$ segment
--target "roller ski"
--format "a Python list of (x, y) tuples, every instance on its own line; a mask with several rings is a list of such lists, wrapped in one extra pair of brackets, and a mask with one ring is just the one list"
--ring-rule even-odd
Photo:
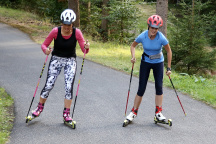
[(65, 108), (63, 112), (63, 118), (64, 124), (72, 128), (73, 129), (77, 128), (76, 127), (76, 121), (73, 121), (71, 117), (69, 116), (70, 114), (70, 109)]
[(26, 117), (26, 122), (27, 124), (30, 120), (31, 121), (36, 118), (37, 117), (35, 117), (31, 115), (31, 116)]
[(126, 118), (124, 121), (123, 126), (124, 127), (131, 123), (133, 120), (137, 115), (138, 109), (135, 109), (133, 108), (130, 113)]
[(160, 107), (156, 106), (156, 113), (154, 119), (155, 124), (159, 123), (164, 124), (166, 124), (170, 126), (171, 128), (172, 124), (172, 120), (170, 119), (167, 120), (166, 117), (163, 116), (162, 111), (162, 107)]
[(27, 124), (30, 120), (31, 121), (36, 118), (40, 116), (41, 112), (43, 111), (44, 105), (44, 104), (39, 103), (37, 107), (33, 112), (32, 110), (32, 115), (27, 116), (26, 118), (26, 122)]
[(155, 124), (159, 123), (164, 124), (166, 124), (170, 126), (171, 128), (172, 124), (172, 120), (171, 119), (165, 120), (167, 119), (163, 120), (158, 120), (158, 119), (155, 115), (154, 120)]

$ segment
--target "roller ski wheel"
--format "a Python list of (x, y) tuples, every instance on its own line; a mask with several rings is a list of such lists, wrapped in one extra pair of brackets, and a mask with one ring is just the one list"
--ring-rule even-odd
[(125, 121), (124, 119), (123, 127), (126, 127), (129, 123), (130, 125), (131, 121), (127, 119)]
[(76, 121), (68, 121), (70, 122), (64, 121), (64, 124), (72, 128), (72, 129), (76, 129)]
[(30, 120), (31, 121), (37, 117), (31, 116), (25, 117), (26, 118), (26, 122), (27, 124)]
[(166, 124), (170, 126), (171, 128), (172, 124), (172, 120), (170, 119), (166, 120), (162, 120), (162, 121), (157, 119), (155, 115), (154, 120), (155, 124), (159, 123), (164, 124)]

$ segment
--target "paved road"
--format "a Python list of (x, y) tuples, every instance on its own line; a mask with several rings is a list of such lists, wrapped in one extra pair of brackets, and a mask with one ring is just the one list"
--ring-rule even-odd
[[(125, 144), (164, 144), (162, 143), (171, 144), (189, 144), (193, 143), (200, 144), (213, 144), (216, 140), (216, 110), (198, 101), (192, 99), (188, 96), (178, 93), (188, 117), (185, 117), (179, 104), (173, 89), (164, 88), (164, 95), (163, 113), (168, 118), (172, 118), (173, 122), (173, 128), (166, 125), (154, 124), (153, 120), (154, 114), (154, 83), (149, 83), (137, 117), (132, 124), (122, 128), (122, 123), (124, 119), (124, 112), (130, 75), (125, 74), (92, 62), (87, 60), (85, 61), (74, 118), (77, 122), (77, 129), (74, 130), (67, 127), (63, 124), (62, 115), (63, 108), (64, 88), (63, 84), (64, 82), (63, 73), (59, 76), (55, 86), (48, 99), (43, 112), (40, 117), (26, 125), (25, 119), (44, 61), (46, 56), (42, 52), (39, 45), (35, 43), (25, 34), (16, 29), (4, 24), (0, 24), (0, 87), (4, 87), (9, 94), (15, 99), (15, 120), (10, 139), (10, 144), (37, 144), (41, 143), (48, 144), (59, 144), (63, 143), (68, 144)], [(133, 103), (133, 99), (137, 91), (138, 78), (133, 77), (129, 102), (129, 106), (128, 113), (131, 108)], [(47, 68), (45, 69), (32, 109), (36, 107), (39, 99), (39, 94), (45, 82)], [(76, 80), (74, 87), (74, 94), (76, 91), (82, 59), (77, 57), (78, 65)]]

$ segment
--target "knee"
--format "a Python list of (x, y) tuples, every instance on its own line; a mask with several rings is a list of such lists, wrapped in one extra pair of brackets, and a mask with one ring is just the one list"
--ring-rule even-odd
[(156, 91), (156, 95), (162, 95), (163, 93), (163, 88), (162, 83), (156, 83), (155, 86)]
[(45, 92), (47, 93), (41, 93), (41, 98), (46, 99), (48, 98), (49, 94), (50, 93)]
[(156, 95), (163, 95), (163, 89), (161, 88), (157, 89), (156, 90)]
[(140, 90), (138, 90), (137, 95), (137, 96), (142, 97), (143, 97), (144, 93), (143, 89), (142, 91)]
[(73, 96), (71, 93), (67, 93), (66, 92), (65, 99), (70, 100), (72, 100)]

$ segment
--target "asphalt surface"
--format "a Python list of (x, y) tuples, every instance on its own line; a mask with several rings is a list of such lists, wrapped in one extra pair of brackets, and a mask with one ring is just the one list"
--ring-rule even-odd
[[(194, 144), (214, 144), (216, 140), (216, 110), (199, 101), (193, 99), (186, 95), (178, 93), (188, 117), (184, 115), (173, 89), (164, 88), (163, 114), (168, 118), (172, 118), (173, 122), (173, 126), (158, 124), (154, 124), (153, 118), (155, 109), (154, 98), (155, 89), (154, 88), (154, 83), (149, 82), (141, 105), (139, 109), (138, 116), (131, 124), (126, 127), (121, 127), (125, 118), (124, 114), (130, 76), (126, 74), (87, 60), (85, 62), (78, 95), (76, 107), (74, 115), (74, 119), (77, 123), (77, 129), (72, 129), (64, 125), (62, 116), (64, 95), (64, 77), (62, 72), (58, 78), (55, 87), (51, 92), (41, 116), (26, 125), (25, 120), (39, 77), (44, 62), (46, 57), (40, 49), (40, 45), (35, 43), (24, 33), (7, 25), (0, 23), (0, 87), (3, 87), (15, 99), (15, 120), (10, 139), (10, 144), (37, 144), (41, 143), (48, 144), (106, 144), (174, 144)], [(133, 104), (133, 100), (137, 90), (138, 84), (138, 78), (133, 76), (127, 114), (128, 114)], [(39, 95), (41, 90), (44, 85), (46, 77), (47, 64), (43, 75), (40, 82), (39, 87), (31, 109), (35, 109), (39, 100)], [(82, 58), (77, 58), (78, 63), (76, 79), (74, 86), (74, 96), (76, 93), (79, 77), (79, 73), (81, 68)]]

